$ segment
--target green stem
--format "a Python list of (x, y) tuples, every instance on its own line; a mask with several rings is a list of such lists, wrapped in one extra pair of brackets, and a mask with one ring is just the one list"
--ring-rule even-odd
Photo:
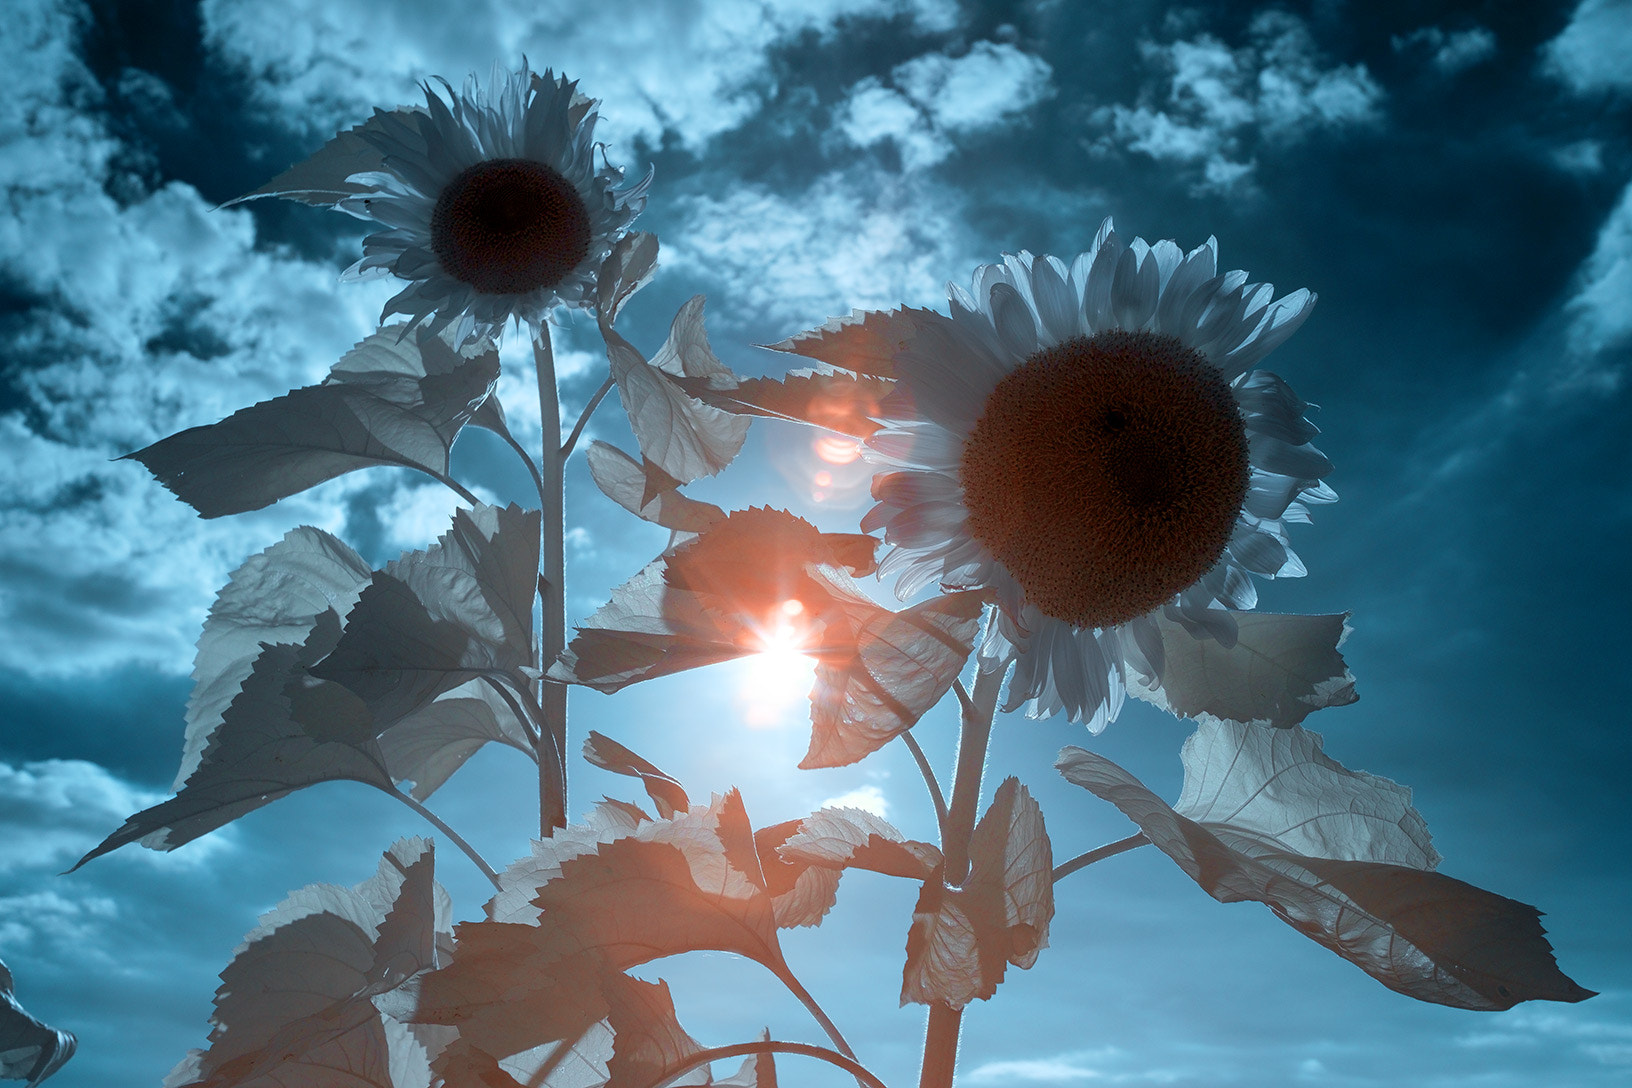
[(544, 483), (538, 467), (533, 459), (506, 428), (501, 434), (502, 439), (519, 457), (526, 467), (533, 481), (541, 502), (545, 501)]
[(779, 978), (790, 991), (808, 1010), (843, 1055), (853, 1059), (856, 1055), (836, 1025), (789, 968), (784, 965), (781, 970), (775, 972)]
[[(977, 669), (974, 691), (970, 695), (959, 680), (956, 685), (962, 711), (957, 764), (943, 845), (945, 862), (944, 879), (948, 885), (959, 886), (967, 879), (970, 866), (969, 848), (975, 824), (988, 745), (1004, 670), (982, 671)], [(938, 1003), (930, 1005), (919, 1088), (951, 1088), (956, 1067), (962, 1010)]]
[(943, 793), (932, 767), (923, 750), (909, 730), (899, 735), (916, 762), (926, 785), (936, 812), (939, 831), (943, 842), (947, 833), (948, 809)]
[(1131, 836), (1086, 852), (1056, 866), (1052, 871), (1051, 880), (1056, 883), (1064, 877), (1097, 862), (1152, 842), (1143, 832), (1137, 832)]
[[(541, 479), (541, 560), (539, 589), (542, 611), (539, 669), (546, 671), (566, 646), (564, 583), (564, 459), (560, 442), (559, 407), (548, 324), (542, 325), (534, 345), (542, 434), (539, 468)], [(567, 686), (544, 681), (539, 692), (540, 837), (550, 838), (555, 828), (566, 826), (566, 792)]]
[(665, 1070), (658, 1080), (650, 1083), (649, 1088), (663, 1088), (696, 1068), (715, 1061), (752, 1054), (771, 1053), (787, 1053), (816, 1058), (838, 1067), (852, 1074), (865, 1088), (886, 1088), (881, 1080), (853, 1059), (825, 1048), (809, 1044), (771, 1040), (736, 1044), (702, 1050), (688, 1056), (682, 1065)]
[(598, 406), (614, 386), (614, 379), (609, 375), (587, 403), (568, 438), (562, 445), (561, 452), (563, 460), (569, 457), (589, 420)]

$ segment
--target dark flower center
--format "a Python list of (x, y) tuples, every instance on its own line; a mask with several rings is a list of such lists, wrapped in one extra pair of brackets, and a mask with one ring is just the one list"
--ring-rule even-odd
[(965, 446), (961, 468), (970, 531), (1016, 577), (1030, 602), (1046, 614), (1081, 627), (1109, 627), (1148, 612), (1200, 578), (1223, 554), (1245, 497), (1250, 473), (1245, 429), (1229, 385), (1205, 358), (1169, 335), (1112, 331), (1070, 340), (1035, 353), (997, 385)]
[(455, 278), (486, 294), (522, 293), (555, 286), (588, 255), (592, 226), (585, 202), (567, 178), (543, 163), (520, 159), (485, 160), (463, 171), (441, 192), (431, 218), (431, 248), (444, 270)]

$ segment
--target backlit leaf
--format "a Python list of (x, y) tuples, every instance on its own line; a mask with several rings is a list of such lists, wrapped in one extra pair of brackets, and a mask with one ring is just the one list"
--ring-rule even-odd
[(847, 317), (830, 319), (823, 325), (768, 346), (772, 349), (802, 355), (854, 373), (888, 379), (895, 378), (894, 356), (910, 343), (924, 326), (948, 323), (950, 319), (933, 311), (907, 307), (889, 311), (854, 311)]
[(617, 241), (602, 264), (597, 277), (597, 311), (608, 324), (612, 323), (625, 303), (642, 287), (650, 281), (656, 270), (659, 245), (657, 237), (647, 232), (631, 231)]
[(1153, 689), (1135, 669), (1126, 670), (1130, 691), (1176, 714), (1201, 720), (1218, 719), (1286, 727), (1297, 725), (1313, 710), (1355, 702), (1354, 679), (1338, 649), (1348, 635), (1347, 614), (1306, 616), (1253, 612), (1231, 612), (1237, 631), (1236, 643), (1228, 649), (1216, 640), (1195, 638), (1179, 623), (1156, 612), (1153, 618), (1162, 638), (1164, 661), (1160, 684)]
[(689, 810), (690, 802), (684, 789), (678, 781), (626, 747), (593, 730), (588, 735), (583, 747), (583, 755), (587, 762), (611, 772), (641, 779), (648, 794), (657, 807), (659, 816), (665, 820)]
[(734, 414), (774, 418), (805, 423), (865, 440), (880, 427), (875, 418), (880, 404), (893, 388), (893, 383), (883, 378), (804, 369), (790, 371), (784, 376), (740, 379), (729, 385), (715, 380), (683, 380), (680, 386), (704, 402)]
[(401, 132), (410, 126), (417, 126), (416, 115), (423, 112), (409, 107), (400, 107), (391, 111), (377, 110), (369, 120), (337, 135), (311, 156), (285, 170), (264, 185), (228, 202), (226, 206), (270, 196), (287, 198), (314, 205), (329, 205), (370, 190), (371, 186), (346, 181), (353, 174), (382, 170), (384, 166), (382, 155), (363, 134)]
[(861, 868), (889, 875), (927, 881), (942, 865), (941, 851), (932, 844), (908, 840), (884, 819), (864, 810), (849, 808), (824, 808), (799, 822), (798, 830), (782, 846), (779, 852), (783, 860), (795, 860), (832, 869)]
[(948, 888), (937, 878), (924, 883), (909, 932), (900, 1003), (943, 1004), (960, 1009), (973, 1000), (991, 998), (1010, 964), (1029, 969), (1046, 943), (1053, 912), (1052, 857), (1040, 810), (1028, 791), (1012, 777), (1000, 784), (991, 806), (976, 827), (970, 844), (971, 872), (961, 888)]
[(434, 884), (432, 847), (424, 839), (404, 839), (387, 851), (376, 876), (353, 889), (312, 884), (295, 892), (262, 919), (237, 950), (217, 992), (209, 1048), (191, 1053), (166, 1079), (164, 1088), (340, 1084), (388, 1088), (426, 1088), (430, 1079), (425, 1049), (405, 1027), (383, 1014), (376, 1003), (437, 965), (438, 931), (446, 927), (447, 899)]
[(780, 855), (780, 847), (799, 830), (801, 821), (793, 820), (756, 830), (754, 839), (776, 923), (781, 928), (817, 926), (835, 903), (842, 870), (814, 864), (802, 858), (787, 858)]
[(483, 680), (474, 680), (453, 689), (387, 727), (377, 740), (392, 779), (399, 783), (412, 782), (411, 796), (422, 801), (432, 794), (481, 747), (490, 742), (505, 743), (532, 758), (534, 746), (509, 705)]
[(684, 305), (674, 320), (665, 346), (650, 363), (603, 318), (600, 328), (607, 345), (609, 362), (623, 406), (644, 457), (680, 483), (716, 474), (738, 454), (746, 438), (749, 421), (705, 404), (684, 391), (674, 378), (680, 376), (705, 377), (725, 370), (709, 348), (702, 327), (701, 295)]
[(493, 350), (469, 359), (423, 329), (407, 338), (396, 325), (372, 334), (342, 358), (326, 381), (241, 410), (219, 423), (185, 430), (126, 456), (141, 462), (164, 485), (208, 519), (257, 509), (346, 472), (377, 465), (404, 466), (446, 476), (450, 449), (458, 433), (491, 392), (498, 377), (498, 355)]
[(1080, 748), (1064, 748), (1056, 764), (1066, 778), (1114, 804), (1208, 893), (1222, 902), (1262, 901), (1289, 925), (1357, 965), (1388, 987), (1421, 1000), (1470, 1009), (1503, 1009), (1530, 999), (1577, 1001), (1593, 995), (1559, 972), (1535, 909), (1431, 871), (1439, 860), (1405, 789), (1385, 779), (1347, 770), (1321, 753), (1319, 736), (1295, 726), (1281, 732), (1262, 725), (1204, 720), (1184, 747), (1185, 781), (1178, 808), (1170, 807), (1120, 766)]
[(598, 440), (591, 443), (585, 455), (592, 478), (601, 491), (618, 504), (643, 519), (676, 531), (697, 533), (725, 517), (725, 511), (712, 504), (691, 499), (678, 492), (675, 480), (649, 462), (643, 465), (616, 448)]
[(73, 1034), (46, 1025), (28, 1013), (15, 997), (13, 976), (0, 960), (0, 1078), (27, 1081), (30, 1088), (43, 1082), (64, 1065), (75, 1053), (77, 1041)]

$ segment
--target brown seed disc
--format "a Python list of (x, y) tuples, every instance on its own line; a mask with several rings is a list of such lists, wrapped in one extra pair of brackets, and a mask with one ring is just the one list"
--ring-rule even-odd
[(497, 159), (480, 162), (461, 173), (441, 192), (431, 218), (431, 245), (434, 253), (446, 272), (485, 294), (521, 293), (555, 286), (589, 253), (591, 225), (585, 202), (570, 182), (548, 165), (524, 159)]
[(1244, 500), (1250, 475), (1246, 434), (1234, 397), (1217, 369), (1174, 337), (1145, 332), (1109, 331), (1036, 352), (997, 385), (965, 446), (961, 468), (970, 531), (1018, 580), (1028, 600), (1048, 615), (1082, 627), (1106, 627), (1126, 622), (1166, 602), (1209, 570), (1223, 553)]

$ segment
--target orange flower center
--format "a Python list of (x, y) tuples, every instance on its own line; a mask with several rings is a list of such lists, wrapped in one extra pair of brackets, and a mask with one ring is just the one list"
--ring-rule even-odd
[(550, 166), (524, 159), (497, 159), (480, 162), (462, 172), (441, 192), (431, 218), (431, 248), (445, 271), (484, 294), (522, 293), (555, 286), (588, 254), (592, 227), (585, 202), (570, 182)]
[(1245, 497), (1250, 473), (1245, 430), (1234, 397), (1216, 367), (1173, 337), (1145, 332), (1108, 331), (1036, 352), (997, 385), (965, 447), (961, 468), (970, 531), (1017, 579), (1030, 602), (1049, 615), (1081, 627), (1106, 627), (1126, 622), (1168, 601), (1211, 569), (1224, 551)]

